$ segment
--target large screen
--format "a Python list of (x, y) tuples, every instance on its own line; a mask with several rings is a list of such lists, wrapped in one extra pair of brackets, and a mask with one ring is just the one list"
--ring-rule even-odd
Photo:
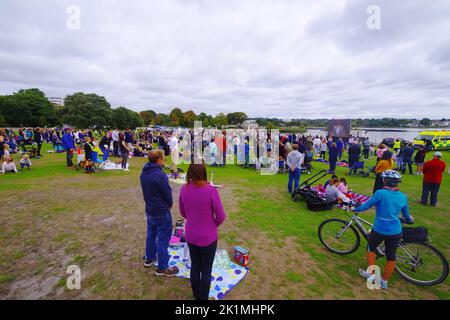
[(328, 128), (328, 132), (329, 136), (333, 137), (346, 138), (350, 137), (351, 131), (351, 120), (349, 119), (334, 119), (329, 121)]

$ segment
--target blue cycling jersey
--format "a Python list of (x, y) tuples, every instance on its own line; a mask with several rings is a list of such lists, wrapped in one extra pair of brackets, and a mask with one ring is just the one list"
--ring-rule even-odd
[(409, 212), (407, 197), (401, 192), (397, 190), (387, 189), (382, 189), (377, 191), (369, 201), (354, 210), (357, 212), (361, 212), (367, 210), (375, 205), (376, 211), (376, 216), (373, 228), (374, 231), (384, 235), (394, 235), (402, 233), (402, 226), (399, 218), (399, 214), (402, 213), (406, 220), (411, 221), (411, 216)]

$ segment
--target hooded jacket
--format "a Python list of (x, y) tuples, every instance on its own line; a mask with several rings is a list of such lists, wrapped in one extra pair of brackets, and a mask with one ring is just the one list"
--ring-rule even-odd
[(145, 202), (145, 206), (146, 214), (155, 217), (163, 216), (168, 213), (170, 214), (170, 210), (173, 204), (172, 191), (167, 176), (162, 169), (160, 165), (152, 163), (147, 163), (144, 167), (140, 177), (141, 186)]

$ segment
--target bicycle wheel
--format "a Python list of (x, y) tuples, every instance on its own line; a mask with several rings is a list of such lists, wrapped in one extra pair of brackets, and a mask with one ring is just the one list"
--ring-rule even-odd
[(449, 266), (448, 262), (441, 252), (429, 244), (401, 243), (397, 250), (396, 267), (396, 272), (407, 281), (422, 286), (431, 286), (436, 285), (444, 281), (447, 277), (449, 273)]
[(330, 219), (321, 223), (318, 230), (318, 236), (321, 242), (326, 248), (332, 252), (342, 255), (350, 254), (354, 252), (359, 248), (360, 244), (360, 237), (356, 229), (352, 226), (348, 226), (348, 221), (337, 219)]

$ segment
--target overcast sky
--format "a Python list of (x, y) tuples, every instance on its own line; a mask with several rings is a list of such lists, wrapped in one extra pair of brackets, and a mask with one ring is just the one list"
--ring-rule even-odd
[[(0, 94), (9, 94), (22, 88), (39, 87), (49, 96), (63, 96), (81, 91), (105, 96), (113, 107), (125, 106), (137, 111), (152, 109), (158, 112), (168, 112), (173, 106), (214, 114), (221, 112), (244, 111), (250, 116), (265, 116), (286, 118), (377, 117), (428, 117), (435, 118), (450, 117), (450, 0), (411, 0), (405, 1), (383, 0), (326, 1), (276, 0), (98, 0), (92, 1), (70, 0), (0, 0)], [(369, 30), (366, 24), (369, 14), (365, 11), (373, 3), (381, 8), (381, 30)], [(67, 27), (73, 21), (66, 9), (71, 5), (78, 5), (81, 11), (80, 30)]]

